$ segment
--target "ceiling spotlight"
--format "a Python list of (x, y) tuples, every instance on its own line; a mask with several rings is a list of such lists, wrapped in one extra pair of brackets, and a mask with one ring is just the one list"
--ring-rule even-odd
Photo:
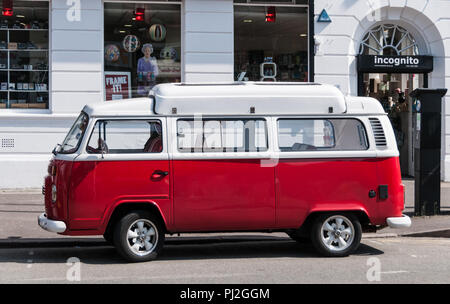
[(134, 16), (136, 21), (144, 21), (145, 17), (145, 8), (136, 8), (136, 10), (134, 12)]
[(2, 15), (8, 17), (13, 16), (13, 0), (3, 0), (3, 4)]
[(276, 20), (276, 7), (272, 6), (268, 7), (267, 6), (266, 13), (265, 22), (275, 22)]

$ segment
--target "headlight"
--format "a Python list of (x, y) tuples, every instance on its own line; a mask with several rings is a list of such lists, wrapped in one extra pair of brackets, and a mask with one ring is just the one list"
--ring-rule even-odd
[(52, 185), (52, 191), (51, 198), (53, 203), (55, 203), (57, 199), (57, 192), (56, 185)]

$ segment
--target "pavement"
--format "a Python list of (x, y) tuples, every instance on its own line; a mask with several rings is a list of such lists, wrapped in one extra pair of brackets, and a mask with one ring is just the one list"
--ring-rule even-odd
[[(44, 211), (43, 198), (40, 189), (9, 189), (0, 191), (0, 248), (19, 248), (42, 247), (96, 246), (104, 243), (103, 238), (98, 236), (86, 237), (79, 237), (63, 236), (42, 230), (37, 224), (37, 216)], [(404, 213), (412, 216), (412, 227), (405, 229), (394, 229), (387, 227), (374, 233), (364, 233), (362, 238), (416, 237), (435, 237), (450, 238), (450, 183), (441, 183), (441, 215), (435, 216), (429, 216), (413, 217), (414, 205), (414, 180), (403, 180), (406, 187), (406, 203)], [(167, 243), (181, 243), (194, 240), (200, 242), (225, 242), (234, 240), (246, 241), (270, 238), (286, 238), (286, 233), (226, 233), (215, 233), (211, 234), (185, 234), (167, 237)]]

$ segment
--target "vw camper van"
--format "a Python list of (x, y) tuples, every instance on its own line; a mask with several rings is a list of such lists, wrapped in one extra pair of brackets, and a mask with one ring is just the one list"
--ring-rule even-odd
[(42, 229), (65, 235), (102, 235), (129, 261), (148, 261), (156, 258), (163, 246), (166, 234), (197, 232), (240, 232), (249, 231), (268, 232), (281, 231), (298, 241), (309, 237), (319, 254), (330, 256), (346, 256), (355, 251), (360, 243), (362, 232), (386, 226), (410, 227), (410, 218), (402, 214), (404, 207), (404, 187), (401, 181), (399, 155), (393, 130), (386, 114), (376, 99), (345, 96), (334, 86), (312, 83), (289, 83), (244, 82), (224, 84), (163, 84), (155, 86), (148, 97), (86, 105), (63, 142), (56, 147), (45, 178), (45, 212), (37, 218)]

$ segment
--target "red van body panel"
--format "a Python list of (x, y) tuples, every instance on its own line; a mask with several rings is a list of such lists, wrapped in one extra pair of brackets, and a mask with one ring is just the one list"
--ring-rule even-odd
[[(363, 211), (373, 225), (386, 225), (386, 217), (400, 217), (404, 208), (404, 188), (401, 182), (400, 167), (398, 157), (385, 158), (325, 159), (282, 159), (274, 166), (261, 166), (261, 160), (256, 159), (242, 160), (184, 160), (74, 161), (52, 160), (50, 164), (56, 166), (56, 176), (47, 176), (45, 180), (45, 191), (46, 213), (50, 219), (64, 221), (69, 229), (62, 234), (73, 235), (100, 235), (104, 233), (111, 215), (117, 206), (128, 203), (147, 203), (155, 205), (159, 210), (169, 232), (270, 230), (299, 228), (310, 213), (337, 211)], [(369, 198), (370, 189), (377, 192), (380, 185), (388, 185), (388, 199), (382, 200), (378, 196)], [(51, 184), (57, 184), (58, 197), (55, 205), (51, 201)], [(158, 170), (170, 172), (168, 176), (156, 179), (152, 178), (153, 173)]]
[(388, 199), (384, 200), (378, 200), (378, 212), (377, 216), (371, 219), (375, 225), (385, 225), (387, 217), (401, 217), (405, 206), (405, 188), (402, 183), (399, 157), (393, 157), (389, 158), (379, 158), (377, 162), (377, 176), (379, 185), (388, 185)]
[(274, 168), (261, 166), (261, 160), (257, 159), (240, 160), (236, 159), (227, 160), (173, 160), (174, 195), (174, 219), (176, 231), (211, 231), (269, 229), (275, 228), (275, 183)]
[(277, 183), (277, 226), (281, 228), (288, 228), (299, 227), (310, 213), (326, 211), (347, 210), (362, 210), (370, 217), (376, 217), (377, 209), (376, 198), (368, 198), (369, 191), (377, 189), (377, 182), (376, 167), (377, 159), (281, 159), (276, 169)]
[[(69, 183), (71, 179), (72, 169), (72, 162), (60, 160), (52, 159), (49, 164), (48, 169), (49, 173), (45, 178), (45, 211), (49, 219), (64, 221), (66, 225), (70, 215), (68, 209), (68, 196), (70, 193)], [(57, 191), (57, 198), (55, 203), (52, 202), (52, 185), (56, 185)], [(51, 173), (53, 170), (54, 174)]]
[(70, 197), (69, 202), (70, 218), (68, 222), (68, 230), (98, 230), (102, 235), (109, 219), (115, 207), (124, 203), (149, 203), (157, 206), (166, 223), (170, 228), (172, 208), (170, 194), (170, 184), (168, 176), (161, 178), (153, 178), (154, 171), (169, 171), (169, 160), (153, 160), (149, 161), (74, 161), (73, 166), (73, 177), (70, 182)]

